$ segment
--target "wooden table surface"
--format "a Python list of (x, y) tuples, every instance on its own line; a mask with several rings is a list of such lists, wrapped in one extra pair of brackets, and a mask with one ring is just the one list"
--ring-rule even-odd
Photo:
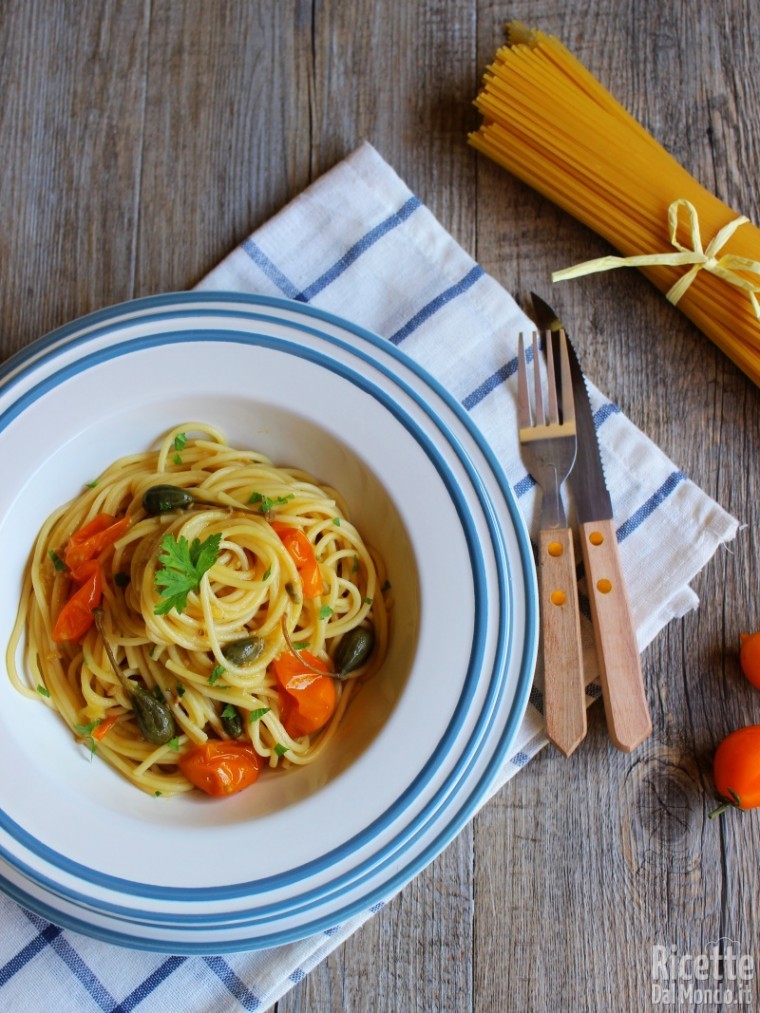
[[(0, 6), (0, 352), (4, 357), (80, 314), (135, 297), (191, 287), (246, 235), (367, 138), (457, 239), (509, 291), (547, 290), (550, 271), (609, 251), (599, 238), (466, 146), (465, 137), (479, 120), (472, 104), (483, 69), (502, 41), (504, 22), (512, 17), (557, 35), (641, 122), (701, 181), (734, 208), (758, 222), (760, 134), (756, 51), (760, 41), (759, 0), (664, 0), (563, 2), (555, 0), (197, 0), (4, 0)], [(655, 734), (631, 756), (610, 747), (600, 703), (591, 708), (588, 739), (569, 760), (548, 748), (497, 795), (448, 849), (392, 902), (278, 1003), (284, 1011), (641, 1010), (652, 1006), (652, 947), (666, 946), (679, 956), (704, 954), (712, 942), (727, 937), (759, 963), (760, 820), (755, 813), (708, 821), (714, 800), (710, 764), (716, 744), (732, 729), (760, 721), (760, 694), (742, 679), (737, 660), (739, 633), (760, 626), (757, 558), (759, 401), (757, 389), (634, 270), (563, 285), (561, 303), (591, 377), (686, 473), (742, 521), (737, 541), (717, 554), (695, 582), (701, 608), (667, 627), (642, 657)]]

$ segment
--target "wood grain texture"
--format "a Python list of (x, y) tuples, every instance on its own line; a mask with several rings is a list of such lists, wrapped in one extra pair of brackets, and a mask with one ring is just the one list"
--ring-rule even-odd
[(605, 712), (610, 739), (616, 747), (626, 752), (634, 750), (651, 734), (652, 724), (647, 702), (635, 629), (617, 545), (615, 524), (611, 519), (579, 523), (579, 529)]
[[(694, 175), (735, 208), (759, 222), (760, 108), (755, 60), (760, 34), (759, 0), (718, 0), (706, 5), (674, 0), (589, 0), (584, 4), (528, 0), (353, 0), (6, 0), (0, 6), (0, 211), (0, 353), (6, 357), (41, 334), (85, 312), (138, 295), (190, 287), (238, 241), (365, 138), (372, 142), (459, 241), (510, 293), (549, 292), (551, 271), (609, 252), (599, 238), (466, 146), (466, 134), (477, 122), (472, 103), (481, 73), (503, 39), (503, 22), (512, 17), (556, 34), (616, 96)], [(592, 378), (685, 472), (739, 518), (743, 527), (733, 547), (717, 554), (695, 582), (701, 608), (669, 626), (643, 654), (644, 675), (654, 735), (630, 756), (611, 748), (599, 703), (590, 710), (588, 738), (568, 760), (547, 749), (494, 797), (450, 847), (368, 923), (282, 999), (279, 1011), (348, 1011), (638, 1010), (651, 1008), (651, 946), (674, 946), (679, 954), (699, 954), (717, 939), (730, 938), (760, 961), (756, 908), (760, 891), (758, 814), (712, 821), (711, 758), (716, 744), (736, 726), (760, 722), (760, 695), (742, 679), (738, 665), (739, 632), (760, 628), (758, 561), (760, 406), (759, 391), (634, 270), (567, 283), (552, 294)]]
[(541, 647), (544, 674), (543, 693), (544, 715), (548, 739), (566, 756), (571, 755), (585, 737), (587, 725), (582, 645), (575, 559), (572, 530), (568, 528), (540, 530), (538, 541), (539, 611), (541, 619)]

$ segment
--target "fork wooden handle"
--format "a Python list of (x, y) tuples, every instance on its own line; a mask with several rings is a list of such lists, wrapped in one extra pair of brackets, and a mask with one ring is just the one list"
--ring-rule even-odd
[(586, 522), (580, 526), (582, 550), (587, 580), (608, 731), (613, 744), (622, 751), (630, 752), (651, 734), (652, 726), (645, 693), (638, 647), (620, 561), (615, 530), (612, 521)]
[(585, 691), (574, 550), (571, 531), (565, 528), (541, 530), (539, 534), (539, 566), (541, 627), (543, 640), (544, 686), (544, 717), (548, 737), (566, 756), (570, 755), (587, 734)]

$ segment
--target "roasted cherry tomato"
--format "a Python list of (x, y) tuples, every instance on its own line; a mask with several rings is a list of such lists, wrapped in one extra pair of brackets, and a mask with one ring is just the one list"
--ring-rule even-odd
[(729, 807), (745, 810), (760, 807), (760, 725), (751, 725), (733, 732), (720, 744), (715, 754), (713, 764), (714, 781), (718, 794), (725, 800), (724, 804), (710, 814), (711, 817), (719, 814)]
[(94, 621), (93, 609), (99, 606), (102, 598), (102, 575), (100, 566), (95, 559), (79, 565), (77, 572), (81, 580), (81, 585), (71, 596), (59, 614), (53, 632), (53, 638), (56, 643), (75, 641), (79, 641), (89, 629)]
[(255, 782), (259, 775), (262, 761), (250, 743), (211, 739), (205, 743), (195, 747), (180, 756), (178, 763), (183, 773), (193, 785), (210, 795), (216, 797), (225, 796), (241, 791)]
[(312, 544), (302, 530), (273, 521), (272, 525), (292, 559), (302, 580), (304, 597), (313, 599), (322, 593), (323, 584), (321, 575)]
[(756, 688), (760, 689), (760, 633), (748, 634), (741, 634), (740, 661), (741, 669), (746, 677)]
[(123, 535), (131, 524), (131, 518), (127, 515), (119, 519), (107, 513), (100, 513), (70, 537), (64, 553), (64, 562), (73, 573), (77, 572), (82, 563), (94, 559)]
[[(319, 675), (312, 671), (293, 652), (285, 652), (273, 660), (272, 667), (281, 689), (282, 718), (285, 729), (292, 738), (298, 738), (319, 730), (328, 722), (335, 708), (336, 696), (334, 681), (329, 675)], [(301, 651), (300, 656), (310, 665), (327, 673), (329, 669), (325, 663), (307, 651)]]

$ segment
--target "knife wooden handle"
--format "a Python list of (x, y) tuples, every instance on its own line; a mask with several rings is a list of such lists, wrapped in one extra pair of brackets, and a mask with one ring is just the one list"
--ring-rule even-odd
[(539, 557), (540, 607), (544, 672), (544, 713), (547, 735), (565, 756), (569, 756), (586, 735), (587, 726), (585, 692), (574, 550), (571, 531), (567, 528), (543, 530), (539, 533)]
[(618, 749), (629, 753), (652, 733), (652, 725), (646, 699), (639, 653), (628, 597), (623, 577), (615, 530), (611, 520), (583, 523), (580, 527), (581, 542), (593, 622), (607, 724), (611, 740)]

